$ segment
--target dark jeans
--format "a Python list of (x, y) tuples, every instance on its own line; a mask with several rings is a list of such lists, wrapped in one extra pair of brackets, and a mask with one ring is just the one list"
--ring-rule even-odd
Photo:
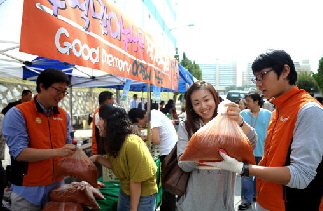
[[(250, 177), (241, 177), (241, 196), (243, 196), (245, 200), (245, 202), (250, 203), (254, 202), (253, 201), (253, 199), (256, 195), (256, 178), (252, 176), (248, 176)], [(257, 165), (260, 161), (262, 157), (255, 157), (255, 161)]]
[[(153, 211), (155, 210), (156, 202), (156, 194), (152, 194), (154, 195), (144, 196), (140, 196), (140, 198), (137, 211)], [(120, 188), (118, 199), (117, 211), (129, 211), (130, 209), (130, 196), (125, 194)]]
[[(160, 208), (160, 211), (175, 211), (176, 209), (176, 195), (175, 195), (164, 190), (163, 191), (162, 200)], [(162, 164), (163, 160), (166, 156), (167, 155), (163, 155), (159, 157)]]

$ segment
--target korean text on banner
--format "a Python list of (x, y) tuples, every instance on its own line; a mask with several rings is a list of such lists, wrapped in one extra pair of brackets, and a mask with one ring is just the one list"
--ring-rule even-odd
[(130, 19), (118, 9), (116, 5), (110, 1), (104, 0), (97, 1), (87, 0), (82, 1), (76, 0), (29, 0), (24, 2), (22, 26), (20, 42), (20, 51), (44, 57), (104, 71), (119, 76), (156, 85), (175, 90), (178, 88), (178, 65), (177, 60), (166, 54), (158, 47), (151, 36), (142, 29), (131, 23)]

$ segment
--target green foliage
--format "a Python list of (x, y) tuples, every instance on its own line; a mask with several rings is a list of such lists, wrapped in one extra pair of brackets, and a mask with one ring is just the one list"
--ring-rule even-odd
[(311, 73), (306, 72), (302, 72), (298, 74), (298, 79), (296, 83), (299, 88), (302, 89), (306, 90), (308, 93), (313, 94), (318, 91), (318, 87), (314, 78)]
[(180, 62), (180, 64), (190, 72), (197, 80), (201, 80), (202, 78), (202, 71), (200, 69), (199, 65), (195, 63), (195, 61), (192, 62), (191, 60), (186, 57), (186, 53), (184, 51), (183, 55), (183, 59)]
[[(184, 51), (183, 54), (183, 58), (180, 62), (180, 64), (190, 72), (197, 80), (201, 80), (202, 78), (202, 73), (198, 64), (194, 63), (196, 62), (194, 60), (193, 62), (186, 57), (186, 53)], [(179, 95), (179, 100), (181, 103), (181, 107), (183, 110), (185, 103), (185, 99), (184, 95), (181, 94), (177, 92), (174, 92), (174, 94), (173, 98), (176, 103), (177, 96)], [(176, 55), (174, 56), (178, 61), (179, 59), (178, 50), (176, 47)]]
[(319, 63), (318, 72), (312, 75), (312, 76), (316, 82), (317, 85), (320, 91), (323, 92), (323, 56), (319, 61)]

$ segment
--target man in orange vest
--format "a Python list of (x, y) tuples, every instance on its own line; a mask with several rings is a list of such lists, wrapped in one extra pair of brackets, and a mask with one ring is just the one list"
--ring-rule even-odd
[(285, 51), (279, 50), (275, 50), (265, 54), (261, 54), (252, 64), (253, 73), (255, 77), (253, 80), (266, 99), (269, 99), (275, 106), (267, 133), (264, 149), (264, 156), (258, 165), (250, 165), (246, 163), (239, 162), (235, 159), (230, 157), (224, 153), (220, 152), (225, 161), (208, 164), (224, 169), (240, 173), (244, 176), (252, 175), (257, 177), (256, 204), (256, 210), (265, 211), (269, 210), (274, 211), (290, 211), (319, 210), (321, 200), (323, 191), (323, 165), (322, 161), (323, 153), (323, 144), (322, 140), (323, 134), (322, 126), (323, 122), (323, 109), (320, 103), (304, 90), (299, 89), (296, 84), (297, 76), (294, 64), (290, 56)]
[(14, 211), (26, 210), (31, 211), (39, 211), (48, 200), (48, 195), (50, 191), (64, 183), (64, 177), (54, 177), (54, 168), (58, 161), (63, 157), (72, 155), (76, 151), (76, 146), (70, 143), (72, 142), (70, 134), (71, 130), (70, 125), (70, 117), (64, 109), (58, 107), (58, 103), (68, 94), (67, 88), (70, 83), (68, 76), (59, 69), (49, 68), (40, 73), (37, 79), (37, 90), (38, 94), (32, 100), (18, 105), (10, 109), (6, 114), (3, 120), (2, 129), (3, 135), (5, 136), (11, 157), (11, 169), (8, 180), (12, 183), (11, 204), (11, 210)]
[(105, 104), (113, 104), (114, 102), (114, 100), (113, 93), (109, 91), (104, 91), (99, 94), (99, 107), (93, 112), (92, 127), (92, 154), (102, 154), (102, 150), (103, 150), (100, 146), (99, 136), (99, 132), (97, 126), (96, 126), (99, 120), (99, 115), (95, 115), (99, 112), (100, 107)]

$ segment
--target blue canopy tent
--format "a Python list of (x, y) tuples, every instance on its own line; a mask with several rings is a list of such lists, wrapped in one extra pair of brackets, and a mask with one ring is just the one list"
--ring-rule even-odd
[(73, 69), (75, 65), (70, 64), (68, 63), (50, 59), (47, 59), (43, 57), (37, 57), (32, 61), (26, 61), (24, 62), (22, 78), (26, 80), (31, 80), (36, 79), (40, 72), (45, 69), (52, 67), (58, 69), (59, 69), (70, 75), (72, 74)]
[[(178, 90), (173, 90), (166, 88), (161, 87), (161, 92), (178, 92), (182, 93), (186, 92), (187, 87), (193, 83), (194, 83), (194, 78), (192, 74), (189, 71), (179, 64), (178, 66), (179, 70), (179, 75)], [(131, 84), (130, 89), (129, 91), (142, 92), (147, 92), (148, 90), (148, 85), (150, 85), (151, 90), (153, 90), (155, 86), (155, 85), (145, 83), (141, 82), (143, 83), (132, 84), (134, 83)], [(124, 84), (122, 85), (118, 85), (104, 86), (107, 88), (114, 88), (118, 90), (122, 90), (124, 88)]]
[[(26, 80), (35, 80), (39, 74), (43, 70), (51, 67), (59, 69), (63, 71), (67, 74), (71, 76), (71, 85), (75, 87), (93, 87), (114, 88), (120, 90), (122, 90), (126, 81), (125, 78), (106, 73), (102, 71), (96, 70), (90, 70), (83, 67), (76, 66), (68, 63), (55, 60), (49, 59), (42, 57), (37, 57), (31, 61), (24, 61), (22, 67), (23, 71), (22, 74), (22, 78)], [(179, 64), (179, 78), (178, 89), (177, 91), (166, 88), (161, 87), (161, 92), (180, 92), (182, 93), (186, 91), (188, 85), (190, 85), (195, 81), (192, 75), (189, 71)], [(130, 88), (130, 91), (142, 92), (146, 92), (149, 90), (147, 88), (148, 84), (143, 82), (137, 81), (132, 81)], [(150, 85), (152, 90), (156, 85)]]
[[(106, 87), (108, 83), (108, 85), (121, 85), (125, 83), (126, 79), (122, 77), (113, 75), (102, 71), (88, 68), (79, 66), (56, 60), (44, 58), (45, 57), (37, 57), (31, 61), (26, 61), (22, 62), (22, 72), (21, 77), (26, 80), (35, 81), (40, 72), (50, 67), (59, 69), (63, 71), (70, 76), (71, 82), (71, 87)], [(140, 83), (144, 83), (137, 81), (132, 82), (135, 84)]]

